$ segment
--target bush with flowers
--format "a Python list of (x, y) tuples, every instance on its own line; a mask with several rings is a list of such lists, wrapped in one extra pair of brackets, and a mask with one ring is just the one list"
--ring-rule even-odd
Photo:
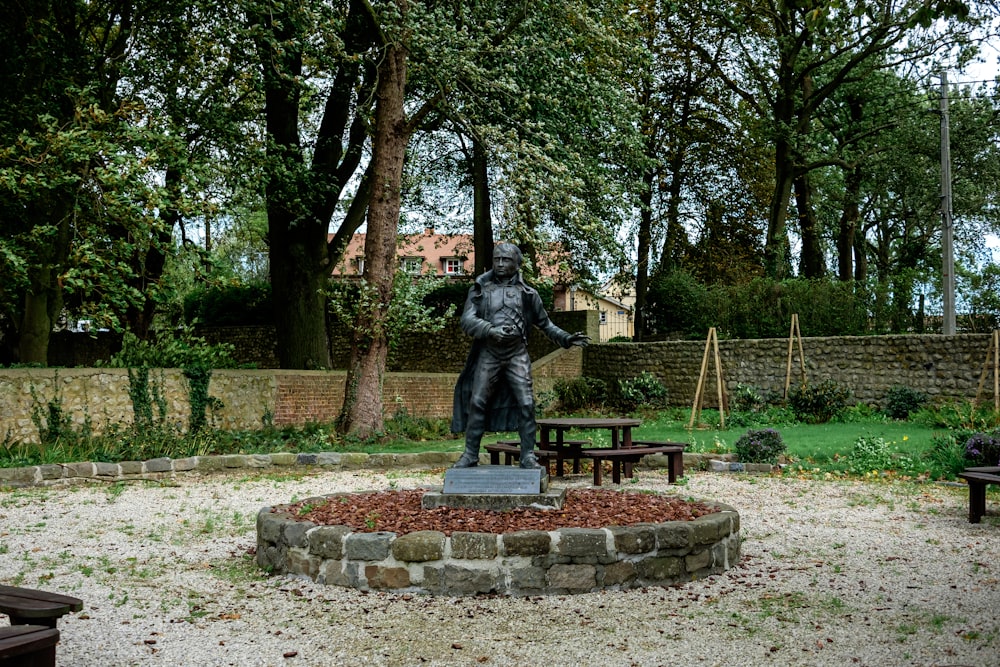
[(965, 458), (969, 461), (972, 466), (995, 466), (1000, 465), (1000, 436), (995, 432), (990, 434), (982, 433), (975, 433), (969, 437), (965, 444)]
[(747, 431), (737, 439), (734, 445), (735, 452), (739, 461), (747, 463), (777, 463), (778, 459), (786, 450), (786, 446), (779, 432), (771, 427), (763, 429), (751, 429)]

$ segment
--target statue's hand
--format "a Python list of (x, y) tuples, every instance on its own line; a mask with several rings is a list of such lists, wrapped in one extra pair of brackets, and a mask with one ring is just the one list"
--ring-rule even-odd
[(492, 327), (489, 332), (489, 338), (494, 342), (499, 343), (513, 339), (517, 336), (517, 332), (510, 326), (505, 325), (498, 327)]
[(570, 345), (574, 346), (583, 347), (589, 345), (591, 338), (582, 332), (576, 332), (570, 335), (569, 340)]

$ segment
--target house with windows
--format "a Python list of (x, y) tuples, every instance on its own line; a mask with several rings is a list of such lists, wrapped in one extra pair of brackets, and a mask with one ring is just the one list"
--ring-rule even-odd
[[(474, 267), (474, 253), (473, 236), (469, 234), (438, 234), (431, 228), (427, 228), (424, 233), (400, 235), (398, 244), (397, 253), (401, 270), (416, 275), (429, 275), (459, 277), (472, 275)], [(360, 276), (364, 274), (364, 255), (365, 233), (356, 233), (349, 242), (340, 264), (334, 268), (332, 275), (336, 277)]]
[[(472, 234), (439, 234), (429, 227), (422, 233), (400, 235), (397, 248), (397, 254), (400, 270), (415, 275), (427, 275), (460, 279), (471, 279), (475, 265), (474, 243)], [(596, 295), (576, 285), (567, 285), (565, 279), (561, 279), (556, 261), (541, 266), (541, 274), (554, 281), (553, 290), (554, 310), (595, 310), (599, 312), (601, 340), (606, 341), (616, 337), (631, 337), (633, 333), (633, 308), (625, 299)], [(364, 275), (364, 255), (365, 233), (353, 234), (340, 263), (331, 272), (334, 277), (350, 278)]]

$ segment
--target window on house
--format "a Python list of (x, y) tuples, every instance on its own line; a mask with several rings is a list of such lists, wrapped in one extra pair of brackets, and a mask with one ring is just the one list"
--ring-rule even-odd
[(354, 264), (356, 269), (356, 273), (363, 276), (364, 272), (365, 261), (363, 257), (358, 257), (354, 259)]
[(607, 324), (607, 311), (603, 310), (599, 311), (599, 321), (600, 325), (604, 325)]
[(400, 259), (400, 269), (405, 272), (413, 274), (420, 274), (422, 269), (422, 258), (416, 257), (408, 257)]
[(444, 273), (450, 275), (455, 275), (464, 273), (461, 260), (456, 258), (444, 259)]

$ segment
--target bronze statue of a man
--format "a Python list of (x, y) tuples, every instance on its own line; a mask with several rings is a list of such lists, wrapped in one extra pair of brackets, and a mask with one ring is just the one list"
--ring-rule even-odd
[(466, 364), (456, 386), (453, 409), (452, 432), (465, 432), (465, 450), (453, 467), (463, 468), (477, 466), (481, 440), (485, 431), (518, 431), (520, 440), (520, 465), (523, 469), (540, 467), (534, 454), (536, 427), (530, 359), (526, 348), (531, 325), (536, 326), (554, 342), (564, 348), (589, 345), (590, 338), (581, 332), (570, 334), (550, 322), (537, 291), (523, 281), (520, 272), (523, 255), (513, 243), (499, 243), (493, 250), (493, 269), (478, 277), (469, 291), (460, 321), (462, 329), (475, 339)]

